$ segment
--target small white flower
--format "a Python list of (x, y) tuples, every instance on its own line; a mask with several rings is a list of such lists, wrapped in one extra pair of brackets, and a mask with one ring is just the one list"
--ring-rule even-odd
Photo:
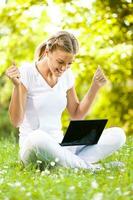
[(41, 176), (44, 176), (45, 174), (45, 172), (43, 170), (41, 173)]
[(20, 187), (22, 185), (21, 182), (17, 182), (13, 183), (6, 183), (11, 187)]
[(93, 200), (102, 200), (103, 198), (103, 193), (102, 193), (98, 192), (100, 193), (95, 194), (92, 199)]
[(43, 162), (41, 160), (37, 160), (37, 163), (40, 164)]
[(50, 164), (51, 166), (55, 166), (55, 162), (52, 161)]
[(123, 162), (117, 161), (112, 161), (110, 162), (105, 164), (106, 168), (119, 167), (120, 168), (121, 167), (125, 167), (125, 164)]
[(95, 189), (98, 188), (98, 182), (97, 184), (96, 180), (93, 180), (91, 183), (91, 187)]
[(75, 186), (71, 186), (70, 185), (69, 190), (74, 190), (75, 188)]
[(44, 173), (45, 175), (49, 175), (50, 173), (50, 171), (46, 169), (45, 169)]
[(55, 162), (59, 162), (59, 158), (57, 156), (55, 159)]
[(74, 168), (74, 172), (76, 173), (80, 170), (78, 168)]
[(38, 169), (37, 168), (36, 173), (39, 173), (41, 171)]
[(59, 178), (58, 177), (55, 173), (53, 177), (55, 178)]

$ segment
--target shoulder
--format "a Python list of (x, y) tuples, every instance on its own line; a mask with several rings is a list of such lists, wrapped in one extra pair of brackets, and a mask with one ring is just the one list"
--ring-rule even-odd
[(28, 73), (32, 72), (34, 68), (34, 65), (35, 64), (26, 62), (22, 64), (21, 65), (19, 68), (20, 74), (21, 72), (24, 73), (22, 72)]
[(29, 89), (33, 78), (31, 77), (33, 77), (35, 73), (34, 72), (34, 63), (30, 63), (26, 62), (27, 63), (23, 63), (19, 68), (20, 76), (20, 80), (26, 88), (27, 89)]

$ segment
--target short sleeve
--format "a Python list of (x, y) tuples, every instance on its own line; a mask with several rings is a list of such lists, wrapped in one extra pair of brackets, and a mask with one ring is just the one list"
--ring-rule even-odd
[(29, 89), (29, 84), (30, 86), (29, 80), (30, 76), (29, 75), (29, 65), (27, 64), (23, 64), (23, 65), (19, 67), (20, 76), (20, 80), (23, 85), (24, 85), (27, 90)]
[(71, 68), (68, 69), (67, 82), (67, 90), (68, 90), (74, 86), (75, 78), (73, 73), (71, 69)]

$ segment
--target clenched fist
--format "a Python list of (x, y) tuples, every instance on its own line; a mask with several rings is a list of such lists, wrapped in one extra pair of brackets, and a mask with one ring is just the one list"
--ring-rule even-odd
[(12, 81), (15, 86), (17, 86), (21, 83), (20, 80), (20, 74), (18, 68), (17, 68), (15, 63), (13, 63), (11, 67), (9, 67), (6, 71), (6, 76)]
[(100, 66), (99, 65), (94, 75), (93, 80), (93, 84), (98, 88), (102, 87), (107, 81), (107, 79), (102, 70)]

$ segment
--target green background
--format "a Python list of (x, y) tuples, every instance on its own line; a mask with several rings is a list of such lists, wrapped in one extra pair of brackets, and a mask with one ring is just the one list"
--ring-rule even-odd
[[(132, 102), (133, 96), (133, 83), (132, 56), (133, 48), (132, 44), (133, 34), (133, 16), (131, 10), (133, 9), (133, 5), (130, 0), (117, 0), (113, 1), (109, 0), (104, 1), (100, 0), (93, 1), (92, 4), (88, 1), (75, 0), (71, 1), (64, 0), (64, 1), (57, 0), (53, 1), (41, 1), (29, 0), (24, 2), (23, 0), (10, 0), (5, 4), (1, 5), (0, 10), (0, 136), (4, 136), (17, 135), (18, 129), (13, 128), (9, 120), (8, 112), (8, 108), (11, 96), (13, 86), (10, 80), (5, 76), (5, 72), (13, 60), (15, 61), (18, 67), (24, 62), (32, 62), (34, 58), (34, 51), (39, 43), (46, 40), (53, 33), (62, 29), (69, 31), (75, 34), (79, 42), (80, 48), (79, 52), (76, 57), (75, 62), (72, 66), (72, 69), (76, 79), (75, 84), (77, 93), (80, 100), (84, 97), (90, 86), (93, 75), (98, 65), (100, 65), (108, 78), (108, 84), (102, 88), (96, 98), (86, 119), (101, 118), (108, 118), (109, 120), (107, 127), (114, 126), (118, 126), (123, 127), (127, 135), (132, 134), (133, 128), (132, 122), (133, 116)], [(63, 130), (65, 131), (70, 119), (69, 114), (65, 111), (62, 117)]]

